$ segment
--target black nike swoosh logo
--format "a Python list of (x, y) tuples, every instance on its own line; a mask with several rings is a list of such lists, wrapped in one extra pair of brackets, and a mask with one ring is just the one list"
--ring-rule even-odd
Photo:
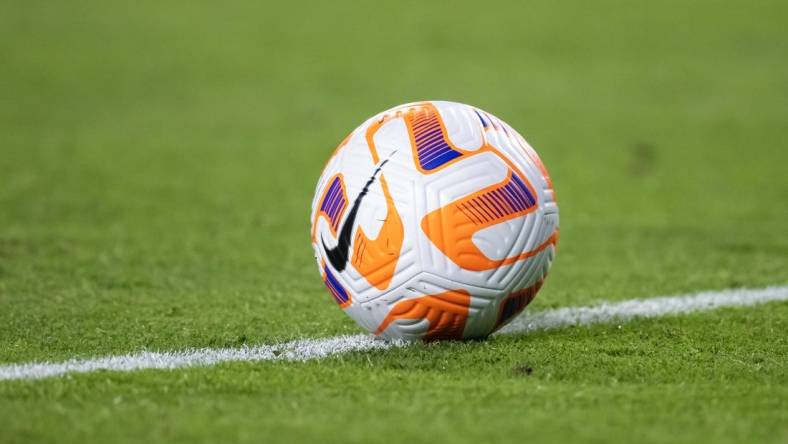
[(345, 269), (349, 259), (349, 254), (351, 238), (357, 214), (361, 203), (364, 197), (368, 192), (370, 187), (374, 182), (376, 177), (388, 160), (387, 158), (376, 168), (372, 175), (366, 183), (360, 193), (356, 198), (351, 209), (340, 230), (337, 245), (333, 248), (329, 249), (326, 245), (321, 234), (321, 241), (325, 254), (332, 266), (337, 272), (341, 272)]

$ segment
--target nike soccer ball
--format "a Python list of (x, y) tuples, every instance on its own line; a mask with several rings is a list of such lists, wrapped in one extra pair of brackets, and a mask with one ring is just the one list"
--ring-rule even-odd
[(348, 135), (331, 156), (319, 180), (312, 206), (312, 242), (321, 276), (332, 297), (342, 309), (370, 333), (389, 339), (422, 340), (479, 338), (489, 335), (519, 314), (536, 295), (553, 261), (558, 234), (559, 218), (552, 183), (539, 157), (518, 132), (492, 114), (461, 103), (432, 101), (401, 105), (372, 117)]

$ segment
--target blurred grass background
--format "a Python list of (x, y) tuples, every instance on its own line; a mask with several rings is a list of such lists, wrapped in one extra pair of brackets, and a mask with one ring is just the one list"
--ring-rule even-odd
[[(788, 111), (788, 3), (780, 1), (536, 2), (224, 2), (146, 1), (130, 2), (7, 0), (0, 1), (0, 362), (55, 359), (139, 350), (266, 343), (288, 338), (359, 331), (328, 297), (316, 271), (309, 243), (309, 207), (317, 178), (329, 154), (349, 131), (372, 114), (401, 103), (432, 98), (466, 102), (488, 110), (510, 123), (538, 150), (555, 181), (561, 212), (561, 241), (555, 267), (532, 309), (731, 287), (785, 284), (788, 279), (788, 143), (785, 136)], [(32, 425), (8, 413), (24, 406), (56, 433), (78, 417), (125, 421), (129, 429), (162, 415), (185, 427), (212, 412), (225, 419), (223, 427), (199, 431), (205, 438), (239, 425), (241, 434), (254, 429), (254, 419), (243, 415), (250, 403), (216, 395), (216, 406), (197, 394), (213, 369), (185, 372), (203, 382), (181, 386), (177, 409), (164, 400), (104, 417), (93, 415), (119, 392), (157, 389), (179, 374), (83, 378), (73, 385), (7, 386), (6, 430), (27, 431), (4, 438), (41, 437)], [(784, 397), (761, 404), (761, 396), (784, 382), (784, 345), (777, 346), (782, 311), (762, 309), (747, 315), (677, 325), (660, 339), (724, 330), (746, 333), (748, 323), (759, 323), (766, 336), (737, 341), (728, 331), (729, 352), (755, 374), (764, 366), (771, 372), (760, 379), (735, 381), (733, 368), (724, 378), (731, 390), (718, 400), (715, 387), (693, 385), (689, 391), (704, 407), (691, 416), (703, 424), (691, 437), (714, 436), (722, 440), (744, 436), (752, 424), (746, 416), (710, 418), (723, 412), (762, 411), (761, 432), (777, 439)], [(212, 390), (255, 393), (281, 403), (303, 386), (315, 391), (292, 402), (343, 408), (341, 381), (321, 390), (326, 371), (368, 378), (364, 357), (348, 363), (233, 367), (211, 383)], [(558, 417), (589, 375), (622, 379), (617, 367), (586, 352), (589, 346), (625, 347), (600, 329), (556, 335), (575, 351), (566, 362), (574, 376), (528, 401), (539, 417)], [(420, 375), (444, 383), (421, 394), (436, 402), (467, 389), (515, 408), (519, 401), (460, 377), (463, 371), (509, 375), (483, 345), (440, 345), (442, 365), (457, 365), (449, 382), (437, 372)], [(670, 349), (657, 365), (641, 355), (636, 382), (667, 415), (692, 403), (675, 384), (666, 399), (658, 399), (662, 383), (713, 377), (717, 354), (696, 368), (668, 361), (667, 354), (692, 363), (693, 353)], [(596, 418), (601, 429), (588, 429), (586, 439), (603, 438), (611, 423), (588, 412), (601, 405), (625, 419), (639, 405), (635, 391), (611, 385), (592, 389), (604, 394), (573, 407), (571, 418)], [(549, 337), (498, 341), (504, 361), (526, 350), (546, 362), (565, 351)], [(438, 359), (421, 349), (382, 359), (394, 380)], [(334, 427), (331, 417), (310, 425), (291, 405), (292, 430), (274, 415), (256, 428), (279, 422), (296, 437), (317, 437)], [(373, 407), (379, 389), (395, 408), (406, 406), (409, 394), (378, 380), (367, 388), (352, 386)], [(660, 416), (646, 420), (652, 441), (667, 436)], [(55, 415), (51, 402), (65, 397), (66, 415)], [(407, 434), (419, 431), (392, 422), (384, 427)], [(464, 431), (447, 414), (442, 423), (447, 430)], [(531, 386), (512, 382), (515, 394), (533, 393)], [(652, 373), (676, 375), (667, 382), (648, 378)], [(82, 423), (82, 436), (104, 426)], [(362, 423), (350, 441), (367, 437)], [(154, 436), (185, 436), (155, 428)], [(758, 349), (763, 358), (746, 357), (750, 349)], [(712, 338), (697, 347), (718, 348)], [(265, 385), (259, 375), (285, 385)], [(491, 408), (498, 421), (511, 418)], [(282, 373), (295, 374), (291, 387)], [(236, 377), (253, 385), (236, 387)]]

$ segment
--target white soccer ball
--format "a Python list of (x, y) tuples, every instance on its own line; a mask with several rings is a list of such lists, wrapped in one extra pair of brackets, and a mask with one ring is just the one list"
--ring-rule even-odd
[(365, 329), (387, 339), (422, 340), (484, 338), (517, 316), (536, 295), (553, 261), (558, 234), (559, 216), (551, 181), (539, 157), (520, 134), (495, 116), (472, 106), (453, 102), (431, 101), (401, 105), (370, 118), (351, 133), (332, 154), (318, 182), (312, 206), (312, 242), (320, 272), (329, 291), (341, 308)]

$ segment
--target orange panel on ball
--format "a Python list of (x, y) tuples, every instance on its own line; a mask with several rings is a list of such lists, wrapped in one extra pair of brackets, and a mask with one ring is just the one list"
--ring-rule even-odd
[(468, 316), (468, 309), (470, 305), (470, 294), (465, 290), (450, 290), (442, 293), (403, 300), (399, 302), (394, 306), (380, 325), (374, 334), (379, 335), (394, 321), (405, 319), (427, 319), (430, 326), (422, 339), (426, 341), (445, 339), (461, 339)]

